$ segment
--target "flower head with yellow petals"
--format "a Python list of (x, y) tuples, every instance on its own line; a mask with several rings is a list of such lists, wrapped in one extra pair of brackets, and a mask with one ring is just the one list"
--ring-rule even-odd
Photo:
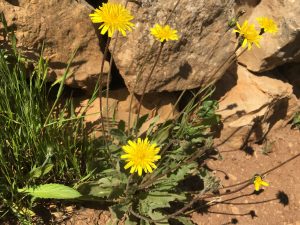
[(147, 138), (143, 140), (139, 137), (137, 141), (133, 141), (129, 140), (127, 145), (126, 145), (122, 147), (123, 151), (127, 154), (122, 155), (120, 159), (124, 159), (127, 163), (124, 168), (127, 169), (131, 167), (130, 172), (131, 173), (138, 172), (138, 175), (141, 176), (144, 170), (145, 173), (152, 173), (156, 167), (157, 166), (153, 163), (157, 161), (161, 158), (161, 156), (157, 154), (159, 153), (160, 149), (156, 144), (150, 142)]
[(95, 9), (94, 13), (93, 13), (89, 15), (93, 23), (102, 23), (100, 27), (98, 28), (101, 30), (101, 34), (104, 35), (107, 31), (109, 37), (112, 37), (116, 30), (120, 31), (123, 36), (126, 36), (126, 31), (131, 31), (134, 24), (130, 22), (134, 17), (130, 14), (130, 13), (124, 6), (120, 4), (110, 3), (103, 3), (101, 7), (98, 8), (100, 9)]
[(178, 37), (177, 30), (173, 29), (168, 25), (162, 26), (158, 24), (155, 24), (153, 28), (150, 29), (151, 33), (155, 38), (161, 42), (163, 42), (171, 40), (178, 40)]
[(273, 34), (277, 33), (278, 31), (278, 27), (276, 23), (275, 23), (273, 19), (265, 17), (261, 17), (257, 18), (257, 20), (262, 30), (261, 33), (267, 32)]
[(246, 20), (242, 25), (241, 27), (237, 21), (237, 30), (236, 28), (233, 32), (240, 34), (242, 38), (242, 47), (246, 47), (248, 44), (248, 50), (251, 50), (253, 42), (257, 47), (261, 48), (260, 47), (259, 42), (261, 38), (258, 31), (255, 28), (254, 24), (249, 25), (248, 21)]
[(260, 175), (255, 175), (253, 183), (254, 183), (255, 191), (259, 191), (261, 186), (269, 186), (269, 183), (265, 182)]

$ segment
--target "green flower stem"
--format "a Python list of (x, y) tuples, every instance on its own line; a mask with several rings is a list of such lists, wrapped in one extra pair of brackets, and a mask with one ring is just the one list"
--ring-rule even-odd
[(170, 116), (175, 113), (175, 108), (176, 110), (177, 106), (185, 93), (186, 93), (187, 89), (186, 89), (184, 90), (183, 90), (177, 100), (174, 105), (173, 110), (171, 110), (166, 119), (166, 121), (169, 120)]
[(133, 90), (133, 91), (130, 92), (130, 101), (129, 106), (128, 123), (128, 134), (130, 133), (131, 121), (131, 115), (133, 100), (134, 95), (134, 91), (139, 83), (140, 79), (144, 69), (144, 67), (148, 61), (154, 47), (154, 43), (151, 47), (149, 52), (145, 58), (145, 60), (143, 62), (139, 72), (137, 76)]
[(107, 57), (109, 45), (110, 45), (111, 38), (108, 37), (107, 44), (106, 42), (105, 50), (103, 56), (102, 62), (101, 63), (101, 67), (100, 74), (98, 78), (97, 84), (98, 88), (99, 104), (99, 110), (100, 116), (99, 118), (101, 123), (102, 131), (104, 137), (106, 148), (106, 153), (108, 157), (112, 164), (112, 161), (109, 149), (108, 142), (105, 130), (103, 112), (102, 96), (103, 84), (103, 80), (102, 82), (103, 75), (104, 65), (106, 57)]
[(130, 189), (130, 184), (134, 175), (134, 173), (130, 174), (130, 176), (128, 178), (126, 186), (125, 193), (126, 199), (128, 197), (129, 187)]
[[(140, 71), (137, 76), (135, 84), (133, 90), (135, 90), (135, 89), (138, 84), (142, 73), (145, 65), (148, 61), (154, 47), (155, 43), (151, 45), (151, 47), (149, 52), (145, 58), (145, 59), (142, 64)], [(129, 94), (131, 95), (129, 107), (128, 124), (128, 133), (129, 135), (131, 124), (131, 117), (132, 105), (133, 101), (134, 91)], [(166, 25), (171, 18), (171, 17), (175, 11), (179, 4), (181, 0), (178, 0), (174, 6), (172, 10), (169, 14), (164, 24)], [(127, 0), (125, 5), (126, 7), (129, 0)]]
[[(220, 65), (217, 69), (211, 76), (212, 77), (216, 75), (222, 68), (222, 67), (228, 63), (230, 64), (234, 62), (234, 60), (241, 56), (246, 50), (246, 48), (241, 51), (236, 57), (235, 55), (237, 51), (240, 47), (239, 44), (235, 49), (235, 51), (229, 56), (225, 62)], [(210, 87), (215, 83), (215, 81), (211, 81), (210, 83), (203, 88), (200, 88), (199, 90), (193, 97), (190, 101), (194, 101), (198, 96)], [(188, 105), (187, 103), (187, 105), (177, 116), (178, 119), (185, 111)]]
[[(109, 89), (111, 74), (113, 59), (113, 55), (114, 55), (117, 44), (118, 39), (119, 35), (119, 32), (117, 32), (113, 47), (111, 54), (109, 65), (109, 70), (107, 79), (106, 90), (106, 108), (107, 120), (109, 117), (109, 93), (110, 87)], [(107, 130), (108, 136), (110, 133), (110, 127), (108, 122), (107, 124)], [(127, 7), (128, 3), (129, 0), (126, 0), (125, 4), (125, 8)]]
[[(112, 65), (113, 61), (113, 56), (115, 52), (116, 47), (119, 35), (119, 32), (117, 32), (113, 47), (111, 54), (111, 56), (109, 66), (109, 70), (107, 79), (106, 92), (106, 108), (107, 120), (109, 117), (109, 90), (111, 89), (109, 89), (111, 74)], [(107, 131), (108, 135), (110, 134), (110, 130), (109, 121), (107, 124)], [(127, 6), (127, 1), (126, 4)]]
[(137, 121), (139, 120), (141, 108), (143, 101), (146, 90), (150, 81), (154, 71), (160, 58), (164, 44), (166, 42), (162, 42), (159, 49), (158, 54), (151, 70), (150, 73), (145, 82), (145, 85), (143, 90), (142, 93), (139, 103), (137, 114), (137, 118), (136, 122)]

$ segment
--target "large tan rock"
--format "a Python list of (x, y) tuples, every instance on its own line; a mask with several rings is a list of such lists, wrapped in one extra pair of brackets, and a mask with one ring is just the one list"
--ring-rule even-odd
[(258, 76), (251, 73), (244, 66), (238, 66), (237, 69), (236, 74), (227, 74), (219, 81), (219, 85), (224, 86), (232, 84), (232, 86), (220, 100), (219, 114), (221, 114), (224, 127), (222, 129), (220, 138), (217, 140), (217, 144), (224, 144), (233, 148), (241, 148), (246, 141), (260, 141), (273, 128), (278, 128), (284, 125), (291, 117), (295, 113), (299, 106), (299, 102), (293, 93), (293, 87), (288, 83), (286, 83), (269, 74), (261, 75)]
[(253, 50), (245, 52), (239, 59), (239, 62), (247, 66), (248, 69), (256, 72), (269, 70), (289, 62), (300, 62), (300, 7), (299, 0), (262, 0), (261, 3), (254, 8), (250, 17), (249, 21), (257, 24), (256, 19), (257, 17), (266, 16), (274, 19), (279, 24), (279, 31), (276, 35), (264, 34), (261, 43), (262, 48), (253, 48)]
[[(44, 57), (49, 59), (49, 65), (51, 72), (49, 79), (54, 80), (62, 75), (66, 68), (68, 62), (74, 50), (78, 47), (78, 52), (71, 65), (71, 71), (75, 74), (68, 79), (67, 83), (75, 87), (79, 87), (85, 89), (91, 89), (95, 84), (100, 72), (100, 66), (103, 56), (100, 50), (99, 43), (95, 30), (88, 16), (91, 10), (87, 5), (74, 0), (26, 0), (12, 1), (0, 0), (0, 8), (4, 13), (8, 21), (8, 26), (16, 26), (16, 34), (18, 41), (18, 47), (22, 50), (23, 54), (32, 59), (37, 59), (41, 51), (44, 42)], [(108, 64), (106, 61), (104, 72), (107, 73), (108, 69)], [(9, 2), (18, 2), (18, 4), (13, 4)]]
[[(151, 92), (174, 91), (194, 88), (207, 84), (220, 78), (225, 70), (218, 71), (218, 68), (233, 54), (235, 42), (230, 40), (233, 36), (227, 25), (229, 18), (231, 18), (231, 11), (235, 5), (234, 1), (228, 0), (224, 1), (220, 0), (199, 0), (195, 1), (187, 0), (181, 0), (170, 19), (168, 23), (172, 28), (177, 29), (180, 37), (179, 41), (171, 41), (165, 44), (162, 55), (148, 86), (146, 92)], [(134, 21), (136, 25), (135, 29), (125, 37), (120, 38), (115, 52), (113, 56), (117, 66), (129, 89), (133, 90), (139, 72), (144, 64), (142, 77), (134, 91), (141, 95), (147, 77), (156, 58), (159, 44), (156, 42), (148, 59), (147, 56), (155, 40), (150, 34), (150, 29), (156, 23), (164, 24), (164, 23), (177, 2), (174, 0), (157, 0), (155, 1), (133, 1), (127, 5), (135, 17)], [(121, 0), (110, 0), (110, 2), (115, 2), (124, 3)], [(140, 2), (140, 5), (133, 2)]]

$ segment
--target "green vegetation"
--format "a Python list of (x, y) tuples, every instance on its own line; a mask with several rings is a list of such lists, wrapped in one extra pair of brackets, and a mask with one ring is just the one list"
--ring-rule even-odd
[(101, 152), (91, 143), (87, 144), (88, 138), (84, 131), (83, 118), (75, 114), (71, 100), (67, 100), (64, 104), (58, 102), (64, 90), (63, 82), (69, 72), (67, 68), (60, 83), (58, 92), (53, 100), (48, 96), (53, 95), (53, 86), (46, 84), (47, 62), (41, 57), (38, 62), (31, 62), (24, 58), (16, 49), (16, 39), (12, 30), (7, 27), (2, 13), (1, 20), (4, 25), (4, 41), (0, 43), (0, 122), (1, 131), (0, 138), (0, 218), (4, 216), (9, 212), (14, 214), (22, 220), (26, 217), (27, 208), (33, 206), (31, 200), (23, 193), (19, 193), (18, 188), (33, 187), (40, 184), (51, 183), (73, 184), (90, 175), (98, 167), (97, 163), (101, 160)]
[(300, 129), (300, 112), (299, 112), (295, 114), (293, 118), (292, 123), (293, 127)]
[[(210, 128), (219, 122), (219, 118), (215, 113), (218, 104), (213, 101), (206, 101), (212, 90), (206, 89), (203, 100), (199, 101), (196, 95), (175, 120), (169, 120), (162, 124), (157, 124), (157, 117), (152, 119), (152, 123), (145, 134), (150, 140), (160, 146), (160, 159), (154, 172), (143, 177), (136, 175), (130, 175), (124, 168), (124, 162), (120, 157), (123, 151), (121, 147), (127, 144), (127, 140), (133, 140), (143, 123), (147, 121), (148, 115), (141, 116), (129, 132), (125, 127), (125, 121), (119, 121), (117, 126), (110, 129), (109, 138), (105, 141), (101, 138), (96, 140), (89, 138), (85, 132), (82, 115), (75, 115), (72, 100), (60, 101), (64, 88), (64, 82), (68, 74), (68, 68), (59, 83), (57, 92), (54, 99), (49, 98), (53, 96), (54, 85), (46, 84), (47, 62), (41, 57), (38, 62), (32, 62), (23, 57), (16, 48), (16, 40), (12, 31), (5, 26), (5, 40), (6, 48), (0, 48), (0, 98), (0, 123), (2, 130), (0, 134), (0, 202), (0, 211), (2, 219), (15, 215), (18, 220), (24, 223), (30, 221), (34, 213), (31, 208), (39, 203), (38, 198), (59, 199), (76, 199), (82, 201), (89, 200), (107, 202), (113, 215), (111, 222), (116, 222), (125, 216), (127, 223), (134, 224), (139, 220), (148, 225), (151, 220), (168, 221), (172, 203), (180, 202), (184, 204), (192, 200), (194, 194), (215, 191), (218, 187), (218, 181), (205, 169), (197, 162), (205, 158), (213, 149)], [(191, 192), (187, 183), (190, 179), (197, 182), (199, 186)], [(188, 224), (186, 217), (178, 216), (177, 220)], [(5, 25), (3, 14), (1, 18)]]

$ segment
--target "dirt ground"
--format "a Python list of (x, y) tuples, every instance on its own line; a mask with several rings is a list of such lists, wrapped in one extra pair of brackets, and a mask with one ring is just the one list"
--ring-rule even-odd
[[(199, 225), (223, 225), (227, 224), (256, 225), (300, 225), (300, 156), (266, 175), (264, 180), (269, 182), (270, 186), (265, 188), (260, 194), (253, 194), (254, 187), (250, 186), (238, 193), (222, 197), (218, 202), (222, 202), (209, 207), (204, 213), (193, 213), (192, 218), (195, 223)], [(261, 173), (282, 163), (300, 152), (300, 132), (289, 128), (286, 128), (270, 133), (267, 139), (267, 144), (253, 146), (253, 154), (252, 156), (240, 150), (232, 151), (225, 146), (219, 149), (224, 160), (209, 161), (207, 166), (216, 172), (216, 176), (220, 177), (223, 186), (229, 186), (251, 178), (254, 174)], [(262, 150), (266, 148), (271, 151), (268, 155), (262, 154)], [(222, 171), (226, 172), (227, 176)]]
[[(252, 225), (300, 225), (300, 157), (297, 158), (271, 172), (264, 177), (265, 181), (269, 182), (270, 186), (255, 194), (253, 185), (249, 186), (240, 192), (223, 196), (219, 198), (211, 199), (212, 205), (204, 209), (193, 209), (196, 211), (191, 214), (192, 220), (199, 225), (227, 225), (231, 224)], [(222, 156), (223, 160), (209, 160), (207, 163), (208, 167), (214, 171), (216, 176), (220, 178), (221, 184), (225, 187), (247, 180), (255, 174), (262, 173), (286, 161), (300, 152), (300, 132), (289, 128), (285, 128), (280, 130), (270, 133), (265, 144), (251, 146), (253, 151), (243, 152), (245, 151), (228, 149), (224, 145), (218, 149)], [(100, 210), (82, 207), (82, 208), (74, 211), (70, 217), (54, 223), (64, 225), (86, 225), (93, 224), (102, 225), (106, 224), (109, 219), (109, 212)], [(263, 155), (263, 151), (270, 152)]]

